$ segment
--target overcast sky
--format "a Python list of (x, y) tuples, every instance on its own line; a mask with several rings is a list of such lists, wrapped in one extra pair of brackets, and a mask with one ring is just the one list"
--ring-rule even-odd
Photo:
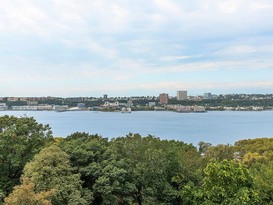
[(195, 95), (210, 92), (217, 94), (236, 93), (273, 93), (273, 0), (135, 0), (131, 1), (117, 0), (0, 0), (0, 96), (102, 96), (105, 92), (110, 96), (136, 96), (151, 95), (158, 96), (159, 93), (166, 92), (174, 96), (177, 90), (187, 90), (189, 95)]

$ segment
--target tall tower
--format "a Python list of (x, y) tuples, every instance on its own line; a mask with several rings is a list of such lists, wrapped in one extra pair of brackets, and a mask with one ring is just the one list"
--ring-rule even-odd
[(177, 100), (187, 100), (187, 91), (177, 91)]
[(107, 100), (108, 99), (108, 95), (106, 94), (103, 95), (103, 100)]

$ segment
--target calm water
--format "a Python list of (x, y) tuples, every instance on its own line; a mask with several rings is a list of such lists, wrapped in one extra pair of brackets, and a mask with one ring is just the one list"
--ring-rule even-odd
[(167, 112), (151, 111), (149, 112), (141, 111), (123, 114), (118, 112), (101, 112), (85, 111), (65, 112), (43, 111), (1, 111), (0, 116), (9, 115), (20, 116), (24, 114), (30, 117), (34, 117), (39, 123), (49, 124), (52, 129), (54, 136), (66, 137), (68, 135), (78, 131), (83, 132), (88, 132), (91, 134), (99, 134), (105, 137), (111, 138), (123, 136), (129, 133), (138, 133), (144, 136), (149, 134), (164, 139), (173, 139), (182, 141), (196, 145), (201, 141), (209, 142), (213, 144), (233, 144), (236, 140), (261, 137), (273, 137), (273, 111), (253, 112), (243, 111), (239, 112), (233, 111), (213, 111), (205, 113), (185, 113)]

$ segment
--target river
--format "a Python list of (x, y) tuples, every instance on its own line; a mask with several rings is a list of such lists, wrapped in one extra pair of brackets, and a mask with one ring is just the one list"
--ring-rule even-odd
[(129, 133), (138, 133), (144, 136), (149, 134), (162, 139), (172, 139), (194, 144), (195, 146), (201, 141), (209, 142), (214, 145), (219, 144), (232, 144), (236, 141), (243, 139), (263, 137), (273, 137), (273, 111), (264, 111), (260, 112), (246, 111), (211, 111), (204, 113), (182, 113), (163, 111), (139, 111), (130, 113), (110, 112), (80, 111), (57, 112), (51, 111), (1, 111), (0, 116), (7, 115), (21, 116), (25, 114), (29, 117), (34, 117), (40, 123), (49, 124), (55, 137), (65, 137), (75, 132), (87, 132), (91, 134), (98, 134), (110, 139), (115, 137), (124, 136)]

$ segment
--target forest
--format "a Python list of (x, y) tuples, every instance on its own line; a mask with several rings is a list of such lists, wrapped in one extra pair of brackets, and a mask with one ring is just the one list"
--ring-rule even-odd
[(33, 118), (20, 118), (12, 116), (2, 116), (0, 120), (0, 204), (11, 205), (115, 205), (209, 205), (220, 204), (225, 205), (232, 204), (236, 205), (273, 204), (273, 138), (264, 138), (248, 139), (237, 141), (234, 145), (226, 144), (213, 145), (208, 142), (200, 142), (197, 147), (180, 141), (170, 140), (162, 140), (153, 136), (141, 136), (137, 134), (129, 133), (125, 136), (109, 139), (99, 135), (80, 132), (74, 133), (64, 138), (54, 138), (50, 127), (39, 123)]

